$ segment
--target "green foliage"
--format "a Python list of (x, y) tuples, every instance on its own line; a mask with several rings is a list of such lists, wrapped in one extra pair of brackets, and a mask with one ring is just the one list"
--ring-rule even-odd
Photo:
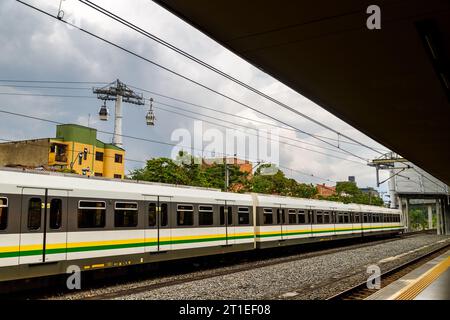
[(313, 198), (317, 193), (317, 188), (311, 184), (298, 183), (296, 180), (287, 178), (283, 172), (276, 167), (276, 174), (268, 175), (263, 174), (264, 170), (273, 166), (266, 164), (259, 167), (250, 181), (250, 191), (258, 193), (269, 194), (276, 194), (286, 196), (306, 198)]
[[(144, 168), (135, 170), (130, 173), (131, 179), (182, 185), (188, 185), (202, 187), (216, 188), (225, 190), (225, 168), (224, 164), (213, 164), (209, 166), (200, 166), (201, 161), (186, 153), (181, 152), (175, 161), (168, 158), (157, 158), (149, 160)], [(232, 165), (228, 165), (229, 173), (229, 179), (230, 185), (238, 183), (246, 184), (246, 180), (247, 174), (240, 171), (238, 166)]]
[[(185, 152), (181, 152), (175, 160), (167, 158), (157, 158), (149, 160), (144, 168), (135, 170), (130, 173), (130, 179), (182, 185), (189, 185), (193, 186), (215, 188), (225, 190), (225, 165), (220, 163), (208, 165), (201, 165), (201, 159), (197, 159)], [(251, 178), (245, 173), (240, 171), (238, 165), (228, 165), (230, 190), (241, 192), (252, 192), (304, 198), (316, 198), (318, 191), (314, 185), (297, 182), (296, 180), (287, 178), (283, 172), (274, 166), (267, 164), (259, 166)], [(337, 183), (337, 195), (325, 198), (319, 197), (321, 199), (349, 203), (354, 203), (378, 205), (383, 205), (382, 198), (371, 196), (360, 191), (354, 183), (350, 182)], [(269, 169), (274, 174), (266, 174)]]
[(344, 181), (346, 182), (337, 182), (336, 186), (336, 190), (337, 194), (341, 195), (345, 195), (346, 194), (352, 196), (357, 195), (362, 192), (358, 189), (356, 183), (348, 181)]
[(409, 213), (410, 225), (413, 230), (425, 230), (428, 226), (428, 219), (426, 210), (423, 210), (419, 208), (415, 209), (411, 209)]

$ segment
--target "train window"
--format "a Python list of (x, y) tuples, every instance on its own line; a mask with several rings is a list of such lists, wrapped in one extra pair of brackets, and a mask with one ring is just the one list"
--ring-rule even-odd
[(106, 217), (106, 203), (103, 201), (79, 201), (78, 214), (78, 228), (101, 228), (105, 227)]
[(286, 221), (285, 216), (285, 209), (278, 208), (277, 211), (277, 223), (280, 224), (285, 224)]
[(168, 226), (168, 208), (169, 208), (167, 203), (162, 203), (160, 206), (161, 213), (160, 220), (161, 218), (160, 225), (161, 227), (165, 227)]
[(350, 217), (350, 213), (349, 212), (345, 212), (344, 215), (344, 223), (351, 223)]
[(138, 223), (138, 204), (133, 202), (115, 202), (114, 226), (118, 228), (123, 227), (136, 227)]
[(354, 219), (353, 220), (354, 223), (358, 223), (362, 222), (360, 220), (360, 213), (354, 213), (353, 216)]
[(177, 225), (182, 226), (191, 226), (194, 224), (193, 217), (193, 206), (191, 205), (178, 205), (177, 208)]
[(343, 223), (344, 219), (343, 217), (343, 213), (341, 212), (337, 212), (336, 214), (337, 220), (336, 218), (336, 223), (339, 224)]
[(248, 207), (239, 207), (238, 210), (238, 224), (242, 225), (246, 225), (250, 223), (250, 212)]
[(368, 213), (363, 213), (363, 223), (368, 223), (369, 222)]
[(316, 211), (315, 213), (316, 219), (316, 223), (319, 224), (323, 224), (323, 215), (322, 211)]
[(40, 198), (32, 198), (29, 200), (28, 213), (28, 230), (36, 230), (40, 229), (41, 224), (42, 202)]
[(150, 227), (152, 227), (156, 226), (157, 216), (157, 208), (156, 203), (149, 203), (148, 211), (149, 217), (149, 218), (148, 222)]
[(213, 208), (212, 206), (208, 206), (200, 205), (199, 208), (199, 225), (213, 225)]
[(328, 212), (324, 212), (323, 215), (323, 223), (325, 224), (329, 224), (331, 220), (330, 217), (330, 213)]
[(298, 223), (300, 224), (302, 224), (306, 223), (306, 218), (305, 211), (301, 210), (299, 210), (298, 213)]
[(288, 212), (289, 216), (288, 214), (288, 220), (289, 218), (288, 223), (291, 224), (297, 224), (297, 219), (296, 210), (294, 209), (289, 209)]
[(263, 213), (264, 220), (264, 224), (273, 224), (273, 210), (270, 208), (264, 208)]
[(60, 229), (62, 224), (62, 200), (60, 199), (52, 199), (50, 205), (50, 212), (49, 223), (50, 229)]
[(227, 207), (227, 210), (225, 210), (225, 208), (224, 206), (220, 206), (220, 225), (225, 225), (225, 211), (228, 211), (227, 212), (227, 219), (226, 224), (228, 225), (232, 225), (233, 224), (232, 213), (232, 207), (230, 206)]
[(8, 212), (8, 199), (6, 198), (0, 198), (0, 230), (4, 230), (7, 228)]

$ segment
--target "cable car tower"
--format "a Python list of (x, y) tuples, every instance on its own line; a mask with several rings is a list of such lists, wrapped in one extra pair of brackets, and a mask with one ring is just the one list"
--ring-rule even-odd
[[(114, 126), (113, 144), (118, 147), (123, 148), (122, 135), (122, 121), (123, 117), (122, 108), (122, 102), (137, 105), (145, 105), (145, 100), (142, 93), (140, 94), (136, 93), (118, 79), (116, 81), (102, 88), (93, 88), (93, 93), (96, 94), (98, 99), (103, 100), (103, 104), (100, 108), (99, 113), (99, 117), (101, 121), (107, 121), (109, 117), (109, 111), (106, 105), (106, 101), (115, 101)], [(147, 125), (154, 125), (155, 118), (152, 105), (153, 99), (150, 99), (150, 107), (147, 113), (146, 118)]]

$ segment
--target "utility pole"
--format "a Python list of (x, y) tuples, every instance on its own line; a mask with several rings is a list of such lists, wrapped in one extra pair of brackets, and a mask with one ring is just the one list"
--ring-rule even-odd
[[(104, 101), (104, 103), (101, 107), (99, 112), (100, 120), (104, 121), (108, 120), (109, 113), (106, 107), (106, 101), (115, 101), (115, 110), (114, 133), (112, 142), (116, 146), (121, 148), (123, 147), (122, 132), (123, 112), (122, 107), (122, 103), (128, 103), (136, 105), (144, 105), (145, 101), (142, 94), (136, 93), (118, 79), (111, 84), (101, 88), (93, 88), (93, 93), (97, 94), (97, 98)], [(147, 125), (154, 125), (154, 117), (152, 107), (152, 99), (150, 99), (150, 109), (146, 116)]]
[(224, 165), (225, 171), (224, 169), (225, 173), (225, 191), (228, 191), (229, 185), (229, 170), (226, 156), (224, 156)]

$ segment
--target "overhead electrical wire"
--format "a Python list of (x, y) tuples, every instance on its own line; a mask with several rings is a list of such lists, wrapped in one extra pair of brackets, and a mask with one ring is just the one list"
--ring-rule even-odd
[(371, 150), (381, 154), (379, 151), (344, 134), (324, 124), (301, 112), (274, 98), (251, 86), (233, 77), (227, 73), (213, 66), (194, 56), (170, 43), (143, 29), (104, 8), (88, 0), (78, 0), (83, 4), (93, 9), (131, 29), (183, 56), (200, 65), (216, 73), (241, 86), (274, 103), (318, 125), (334, 133)]
[[(135, 52), (120, 45), (104, 38), (85, 29), (75, 25), (46, 11), (24, 2), (20, 0), (15, 0), (18, 2), (50, 17), (71, 26), (76, 29), (112, 46), (130, 54), (174, 75), (216, 94), (224, 98), (270, 118), (294, 129), (299, 130), (298, 128), (274, 117), (238, 100), (208, 86), (190, 78), (182, 74), (160, 64)], [(340, 147), (338, 148), (348, 154), (367, 162), (367, 159)], [(334, 147), (336, 146), (320, 138), (314, 137), (316, 139)], [(357, 141), (342, 135), (344, 137), (359, 144), (359, 142)]]
[[(30, 96), (48, 97), (69, 98), (77, 98), (96, 99), (96, 97), (90, 96), (59, 95), (43, 94), (14, 93), (8, 93), (0, 92), (0, 95)], [(281, 141), (279, 143), (300, 149), (330, 157), (345, 161), (352, 162), (361, 165), (365, 165), (365, 163), (360, 162), (349, 159), (344, 158), (331, 154), (326, 154), (326, 153), (311, 149), (296, 145)], [(173, 111), (164, 109), (160, 107), (154, 107), (155, 109), (159, 109), (163, 111), (179, 115), (188, 118), (199, 120), (218, 126), (231, 129), (236, 130), (243, 132), (247, 134), (253, 135), (258, 137), (258, 135), (249, 133), (230, 127), (217, 123), (194, 117), (188, 115)], [(212, 117), (206, 115), (200, 114), (200, 116), (206, 117), (213, 118), (219, 121), (224, 122), (224, 120)], [(177, 107), (162, 103), (156, 102), (153, 103), (159, 104), (178, 109)], [(253, 130), (257, 130), (257, 129), (236, 124), (231, 123), (236, 126), (239, 126)], [(287, 137), (279, 136), (281, 137), (293, 140), (302, 143), (306, 143), (301, 141)], [(329, 150), (333, 152), (337, 152), (339, 151), (330, 149), (320, 146), (315, 147), (323, 148)], [(275, 140), (271, 138), (267, 138), (267, 140), (271, 141)]]
[[(337, 142), (341, 144), (347, 144), (359, 146), (359, 144), (347, 141), (305, 132), (287, 127), (278, 125), (272, 123), (259, 120), (223, 111), (218, 109), (197, 104), (184, 100), (176, 98), (153, 91), (130, 85), (128, 86), (137, 90), (149, 93), (155, 96), (157, 96), (192, 106), (237, 118), (240, 120), (244, 119), (253, 122), (259, 123), (284, 130), (303, 133), (309, 136), (313, 136)], [(92, 88), (85, 87), (81, 87), (39, 86), (29, 86), (10, 84), (0, 84), (0, 87), (26, 88), (49, 89), (61, 89), (76, 90), (80, 89), (87, 90), (92, 90)], [(78, 83), (86, 84), (97, 83), (95, 82), (68, 82), (64, 81), (58, 82), (59, 81), (23, 80), (8, 80), (2, 79), (0, 82), (17, 82), (24, 83), (22, 82), (43, 83)], [(303, 143), (316, 146), (325, 149), (340, 153), (342, 152), (332, 149), (301, 141)], [(388, 150), (376, 148), (378, 151), (389, 152)], [(106, 84), (106, 82), (97, 82), (102, 84)]]
[[(204, 153), (204, 149), (197, 149), (190, 146), (182, 146), (178, 144), (165, 142), (152, 139), (145, 138), (127, 135), (122, 134), (118, 135), (124, 138), (164, 145), (169, 146), (189, 149), (194, 151), (198, 151)], [(34, 116), (9, 111), (0, 109), (0, 113), (2, 113), (44, 122), (61, 125), (65, 123), (57, 121)], [(295, 169), (283, 166), (279, 163), (278, 167), (284, 169), (299, 173), (306, 176), (315, 178), (321, 180), (335, 183), (338, 182), (331, 179), (325, 178), (320, 177), (310, 173), (306, 173), (302, 171)], [(246, 160), (259, 163), (264, 163), (263, 159), (242, 159)], [(110, 135), (114, 135), (114, 133), (102, 130), (97, 130), (97, 132)], [(214, 152), (226, 157), (234, 157), (235, 155), (228, 154), (219, 152)], [(146, 163), (145, 161), (130, 159), (132, 161)]]

